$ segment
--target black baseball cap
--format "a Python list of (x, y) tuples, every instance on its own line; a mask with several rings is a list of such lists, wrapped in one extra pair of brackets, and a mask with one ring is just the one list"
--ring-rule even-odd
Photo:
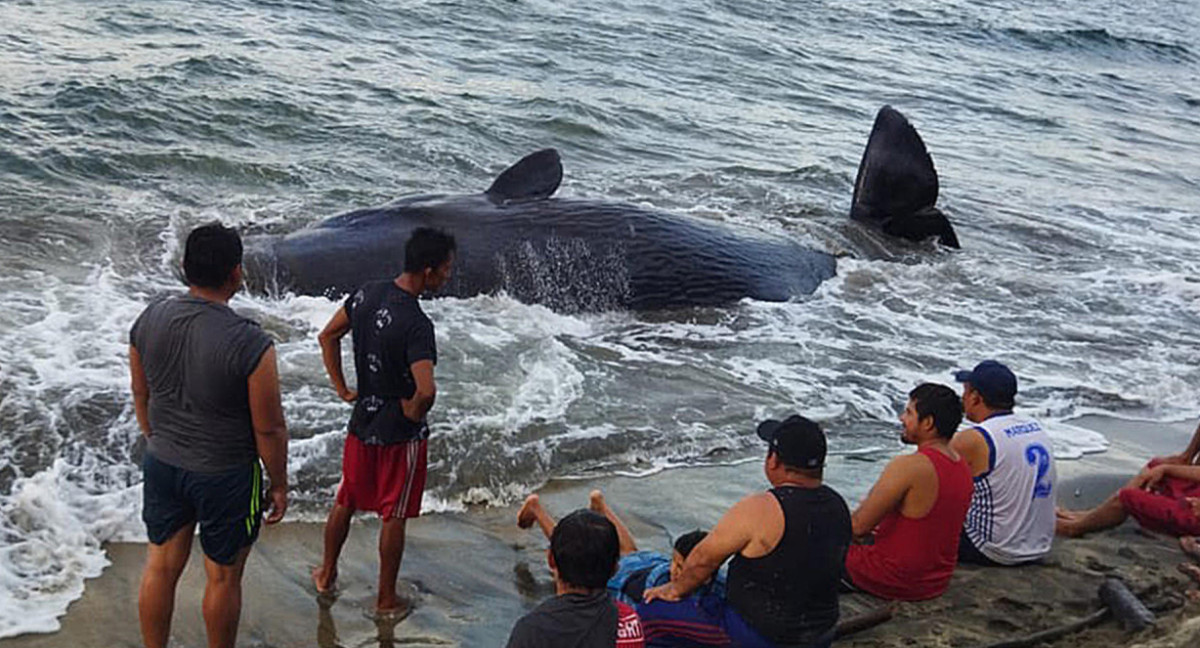
[(1017, 390), (1017, 379), (1011, 370), (1003, 364), (994, 360), (986, 360), (976, 365), (972, 370), (961, 370), (954, 373), (954, 377), (956, 381), (969, 384), (984, 397), (986, 401), (993, 403), (1010, 403), (1014, 401)]
[(774, 451), (784, 464), (793, 468), (808, 469), (820, 468), (824, 466), (827, 448), (825, 435), (818, 424), (800, 415), (793, 415), (783, 420), (767, 420), (760, 423), (757, 428), (757, 435), (768, 443), (769, 450)]

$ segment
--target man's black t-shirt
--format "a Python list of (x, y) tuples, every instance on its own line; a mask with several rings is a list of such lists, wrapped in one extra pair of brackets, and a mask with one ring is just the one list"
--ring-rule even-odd
[(429, 433), (425, 421), (413, 422), (404, 417), (400, 400), (413, 397), (416, 387), (410, 368), (413, 363), (423, 360), (437, 361), (433, 324), (421, 309), (417, 298), (389, 280), (367, 283), (345, 300), (344, 307), (350, 321), (353, 339), (358, 395), (348, 430), (367, 445), (387, 445), (425, 438)]

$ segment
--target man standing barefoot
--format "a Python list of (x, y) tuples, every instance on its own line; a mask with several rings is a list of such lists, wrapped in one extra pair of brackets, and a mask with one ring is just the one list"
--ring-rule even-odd
[(183, 265), (189, 293), (157, 300), (146, 308), (131, 328), (130, 372), (137, 421), (148, 442), (144, 458), (143, 515), (150, 543), (138, 601), (143, 642), (149, 648), (165, 648), (168, 642), (176, 585), (189, 557), (197, 522), (208, 579), (202, 604), (209, 648), (234, 647), (241, 609), (241, 579), (245, 562), (261, 526), (264, 484), (261, 458), (270, 481), (268, 525), (281, 520), (287, 506), (287, 433), (282, 410), (273, 342), (256, 323), (234, 313), (226, 304), (242, 285), (242, 244), (237, 232), (216, 223), (196, 228), (187, 239)]
[[(336, 584), (338, 559), (356, 510), (374, 510), (382, 519), (377, 613), (381, 615), (404, 615), (408, 610), (396, 593), (396, 582), (404, 549), (406, 519), (418, 516), (425, 483), (428, 428), (425, 418), (435, 399), (434, 365), (437, 359), (433, 324), (420, 308), (418, 298), (422, 293), (437, 291), (450, 280), (456, 245), (452, 236), (433, 229), (418, 228), (406, 243), (404, 272), (393, 280), (369, 282), (347, 298), (319, 335), (325, 367), (339, 398), (355, 404), (344, 448), (342, 480), (326, 524), (323, 562), (311, 575), (318, 593), (330, 592)], [(340, 340), (352, 331), (358, 392), (348, 389), (342, 367)]]

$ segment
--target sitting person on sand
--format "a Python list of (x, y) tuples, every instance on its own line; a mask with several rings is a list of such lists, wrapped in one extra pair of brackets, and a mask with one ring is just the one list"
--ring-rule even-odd
[(973, 370), (956, 372), (955, 379), (964, 384), (962, 401), (965, 417), (974, 424), (957, 432), (950, 446), (967, 460), (974, 478), (974, 491), (959, 547), (959, 562), (987, 565), (1017, 565), (1041, 559), (1050, 551), (1055, 532), (1055, 490), (1057, 476), (1051, 440), (1046, 430), (1037, 420), (1012, 413), (1018, 386), (1016, 377), (1004, 364), (987, 359), (975, 366)]
[(1141, 472), (1099, 506), (1085, 511), (1072, 511), (1060, 509), (1057, 513), (1056, 531), (1059, 535), (1074, 537), (1117, 526), (1132, 515), (1147, 530), (1178, 536), (1200, 536), (1200, 516), (1187, 499), (1200, 497), (1200, 427), (1198, 427), (1185, 451), (1180, 454), (1153, 458)]
[(865, 539), (874, 533), (874, 543), (852, 545), (846, 557), (845, 584), (850, 590), (861, 590), (886, 599), (923, 600), (940, 596), (947, 588), (957, 562), (959, 540), (972, 495), (972, 480), (969, 464), (948, 445), (962, 419), (961, 401), (953, 390), (943, 385), (925, 383), (911, 391), (906, 407), (900, 418), (903, 425), (902, 441), (917, 446), (917, 452), (892, 458), (866, 497), (852, 515), (854, 538)]
[(769, 445), (763, 469), (773, 489), (741, 499), (721, 518), (709, 535), (692, 550), (678, 575), (667, 584), (645, 591), (647, 605), (673, 606), (687, 613), (693, 593), (717, 571), (727, 558), (733, 557), (728, 569), (726, 604), (706, 613), (720, 615), (722, 627), (737, 646), (829, 646), (834, 636), (839, 613), (837, 590), (839, 575), (851, 537), (849, 509), (840, 494), (822, 483), (827, 441), (818, 424), (797, 414), (782, 421), (770, 420), (759, 424), (758, 435)]
[(639, 648), (645, 645), (637, 613), (628, 604), (612, 601), (607, 593), (606, 584), (617, 568), (620, 542), (617, 529), (607, 518), (595, 511), (579, 509), (551, 526), (550, 543), (547, 559), (554, 578), (556, 594), (516, 622), (506, 645), (510, 648), (557, 648), (563, 646), (582, 648)]
[[(608, 580), (608, 593), (616, 600), (633, 606), (640, 619), (647, 647), (655, 648), (746, 645), (744, 641), (732, 640), (721, 626), (720, 617), (708, 611), (720, 606), (724, 592), (724, 576), (719, 572), (693, 595), (690, 609), (643, 603), (644, 590), (665, 584), (678, 575), (686, 558), (694, 547), (707, 536), (707, 532), (696, 530), (680, 536), (674, 543), (671, 558), (657, 552), (638, 550), (634, 538), (624, 523), (608, 505), (599, 489), (590, 493), (590, 509), (605, 516), (617, 530), (621, 555), (616, 573)], [(518, 514), (518, 526), (529, 529), (535, 522), (549, 540), (557, 523), (541, 504), (537, 494), (528, 497)]]

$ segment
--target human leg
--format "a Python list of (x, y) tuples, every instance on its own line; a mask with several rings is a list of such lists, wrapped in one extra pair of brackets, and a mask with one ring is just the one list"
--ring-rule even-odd
[(139, 618), (144, 645), (148, 648), (166, 648), (168, 640), (175, 599), (176, 585), (189, 557), (196, 523), (189, 523), (181, 527), (162, 544), (148, 544), (147, 558), (140, 587), (138, 600)]
[(517, 523), (520, 528), (529, 528), (536, 522), (546, 538), (550, 539), (557, 521), (543, 508), (537, 494), (531, 494), (526, 499), (518, 513)]
[(311, 571), (311, 580), (318, 595), (331, 593), (336, 587), (340, 554), (348, 537), (354, 514), (359, 508), (377, 508), (370, 506), (377, 495), (374, 486), (376, 482), (375, 455), (355, 435), (348, 433), (343, 443), (342, 476), (335, 495), (335, 502), (328, 515), (323, 534), (323, 550), (321, 563)]
[(1121, 501), (1122, 493), (1136, 489), (1126, 487), (1113, 494), (1100, 505), (1092, 509), (1084, 511), (1078, 511), (1056, 510), (1056, 534), (1068, 537), (1078, 537), (1093, 532), (1117, 526), (1127, 519), (1128, 513)]
[(322, 564), (312, 570), (312, 581), (317, 592), (323, 594), (331, 592), (336, 586), (338, 560), (348, 535), (355, 510), (351, 507), (335, 503), (328, 515), (324, 531), (324, 546)]
[(205, 557), (206, 584), (202, 608), (210, 648), (231, 648), (235, 645), (240, 617), (242, 596), (241, 581), (246, 560), (261, 528), (264, 496), (261, 464), (256, 459), (248, 465), (215, 474), (189, 474), (185, 482), (185, 490), (195, 504), (199, 523), (199, 537)]
[(242, 595), (241, 582), (246, 559), (250, 551), (251, 546), (244, 546), (235, 556), (232, 564), (222, 564), (206, 555), (205, 564), (207, 580), (202, 608), (207, 634), (209, 648), (234, 648), (240, 616)]
[(1176, 536), (1190, 536), (1200, 534), (1200, 520), (1191, 509), (1190, 505), (1182, 498), (1160, 493), (1133, 489), (1124, 489), (1121, 493), (1121, 501), (1126, 511), (1146, 530)]
[(167, 645), (174, 605), (176, 585), (189, 557), (196, 524), (196, 510), (181, 487), (185, 472), (172, 465), (160, 461), (147, 451), (143, 459), (143, 520), (146, 526), (149, 543), (146, 563), (139, 591), (139, 618), (144, 645), (150, 648), (163, 648)]
[(634, 538), (624, 523), (608, 505), (601, 490), (594, 490), (590, 492), (589, 505), (591, 509), (604, 515), (615, 527), (618, 534), (620, 555), (625, 555), (638, 550)]
[(377, 612), (392, 615), (406, 610), (407, 604), (402, 602), (396, 591), (396, 584), (405, 546), (407, 518), (418, 517), (426, 479), (427, 445), (425, 440), (416, 440), (388, 447), (380, 452), (378, 460), (379, 474), (391, 476), (380, 484), (383, 488), (378, 511), (383, 518), (379, 541), (380, 567), (377, 601)]
[(381, 613), (393, 612), (401, 609), (400, 599), (396, 591), (396, 583), (405, 545), (406, 527), (406, 519), (398, 516), (383, 521), (380, 533), (379, 547), (380, 561), (380, 569), (377, 600), (377, 611)]

